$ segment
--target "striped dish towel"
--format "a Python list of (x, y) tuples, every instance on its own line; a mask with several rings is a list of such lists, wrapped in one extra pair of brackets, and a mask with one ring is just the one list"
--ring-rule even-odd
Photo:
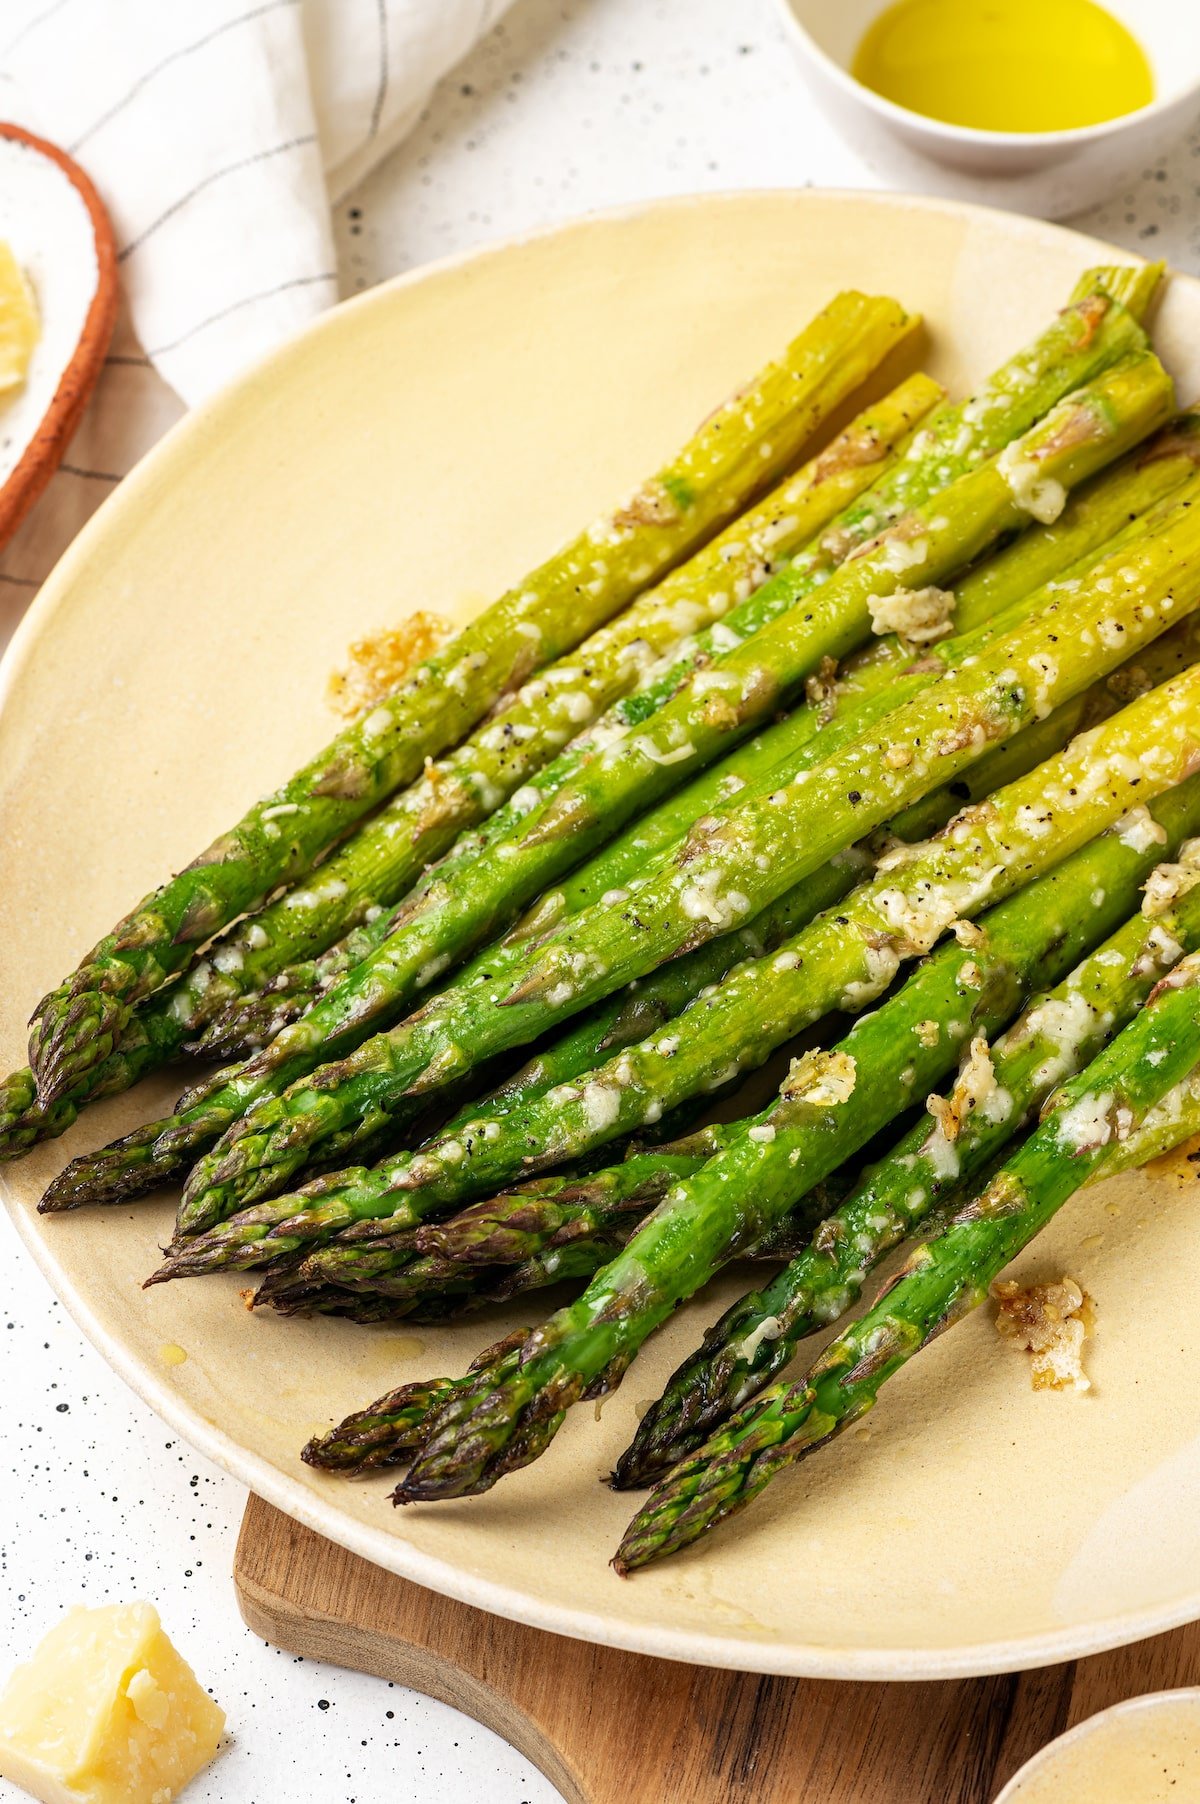
[(432, 86), (504, 12), (511, 0), (4, 0), (0, 10), (0, 114), (61, 145), (87, 169), (109, 209), (118, 242), (124, 305), (110, 361), (61, 473), (0, 559), (0, 650), (37, 584), (107, 491), (179, 415), (338, 298), (330, 207), (411, 129)]

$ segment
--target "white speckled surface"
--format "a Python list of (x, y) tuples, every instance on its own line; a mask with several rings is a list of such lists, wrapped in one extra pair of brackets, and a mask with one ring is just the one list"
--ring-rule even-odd
[[(194, 1456), (124, 1389), (55, 1304), (5, 1219), (0, 1217), (0, 1305), (7, 1455), (0, 1487), (0, 1669), (6, 1670), (71, 1602), (147, 1596), (229, 1713), (233, 1742), (217, 1764), (186, 1795), (197, 1804), (263, 1804), (307, 1794), (326, 1804), (376, 1804), (419, 1793), (425, 1804), (551, 1804), (557, 1793), (519, 1757), (456, 1712), (367, 1678), (303, 1664), (263, 1647), (240, 1626), (228, 1576), (243, 1495), (235, 1484)], [(509, 19), (440, 90), (415, 136), (340, 210), (339, 235), (346, 292), (416, 264), (599, 206), (659, 194), (747, 186), (879, 186), (879, 181), (817, 119), (785, 48), (770, 0), (519, 0)], [(1159, 167), (1133, 172), (1127, 188), (1081, 222), (1086, 229), (1200, 272), (1200, 134), (1193, 134)]]

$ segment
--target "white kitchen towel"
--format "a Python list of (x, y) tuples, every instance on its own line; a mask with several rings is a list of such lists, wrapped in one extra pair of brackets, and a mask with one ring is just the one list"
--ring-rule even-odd
[[(338, 298), (330, 208), (412, 127), (432, 86), (505, 11), (511, 0), (0, 0), (0, 113), (59, 144), (85, 167), (110, 210), (118, 246), (126, 315), (90, 415), (68, 453), (67, 466), (0, 563), (9, 590), (32, 589), (93, 507), (180, 410), (153, 377), (156, 371), (187, 405), (203, 398)], [(0, 595), (0, 647), (5, 621), (21, 598)]]
[(499, 17), (509, 0), (6, 0), (0, 11), (7, 38), (0, 48), (1, 98), (17, 117), (76, 156), (95, 181), (113, 218), (133, 328), (151, 360), (186, 402), (194, 403), (335, 297), (337, 279), (329, 207), (410, 129), (431, 87)]

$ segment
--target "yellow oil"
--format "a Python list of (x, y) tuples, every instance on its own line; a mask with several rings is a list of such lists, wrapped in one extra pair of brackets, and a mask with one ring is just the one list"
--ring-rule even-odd
[(1153, 100), (1153, 76), (1145, 52), (1124, 25), (1093, 0), (896, 0), (869, 26), (851, 66), (855, 78), (887, 99), (932, 118), (969, 128), (1018, 133), (1056, 131), (1088, 126), (1134, 111)]

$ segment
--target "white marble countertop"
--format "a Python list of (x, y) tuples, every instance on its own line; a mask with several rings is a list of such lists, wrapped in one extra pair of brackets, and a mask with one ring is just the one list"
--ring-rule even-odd
[[(329, 1804), (378, 1804), (419, 1793), (425, 1804), (551, 1804), (558, 1794), (525, 1760), (453, 1710), (364, 1676), (295, 1661), (259, 1643), (239, 1622), (229, 1574), (244, 1495), (239, 1486), (195, 1455), (123, 1388), (54, 1301), (6, 1222), (0, 1217), (0, 1334), (4, 1343), (6, 1457), (0, 1487), (0, 1672), (28, 1653), (39, 1635), (72, 1603), (147, 1597), (229, 1714), (232, 1744), (186, 1795), (197, 1804), (275, 1804), (304, 1795)], [(429, 260), (600, 207), (680, 192), (766, 186), (880, 186), (880, 179), (824, 127), (796, 73), (770, 0), (519, 0), (505, 23), (439, 89), (414, 136), (339, 211), (338, 230), (346, 293)], [(1080, 223), (1106, 237), (1200, 274), (1200, 133)]]

